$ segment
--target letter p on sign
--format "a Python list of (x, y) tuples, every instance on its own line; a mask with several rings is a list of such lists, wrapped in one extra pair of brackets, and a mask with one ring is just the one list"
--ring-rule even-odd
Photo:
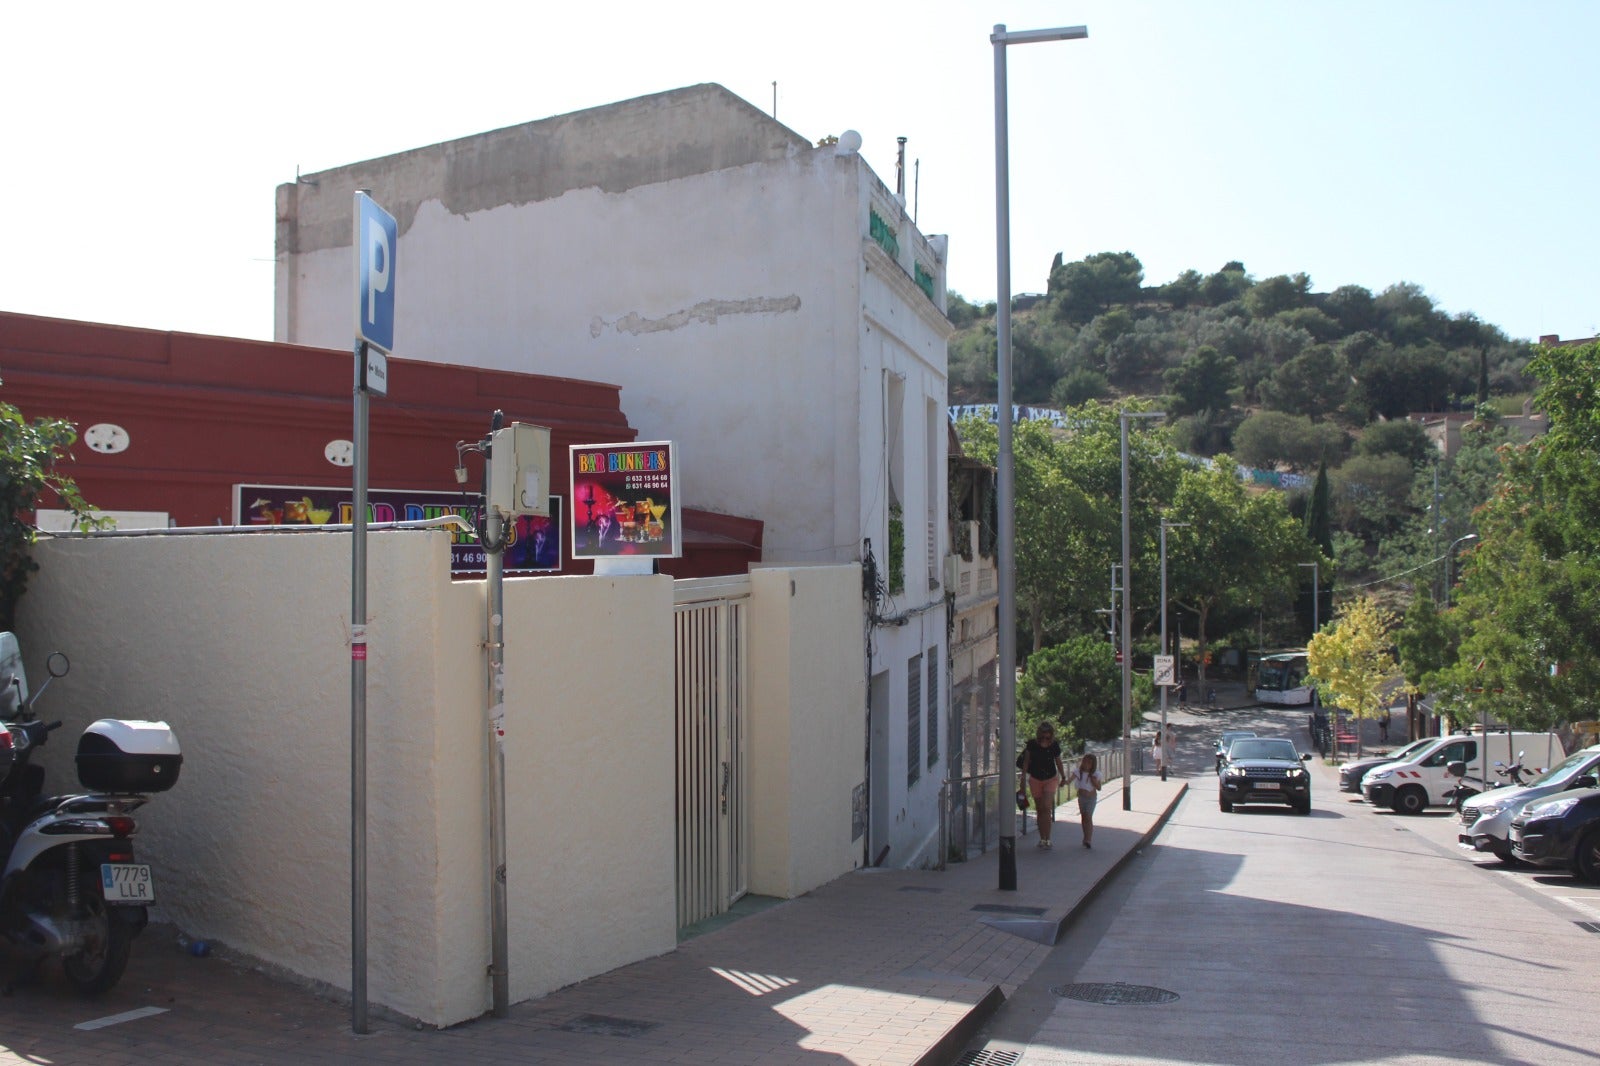
[(356, 191), (355, 199), (353, 246), (356, 254), (356, 338), (386, 353), (392, 352), (394, 330), (397, 233), (396, 221), (363, 191)]

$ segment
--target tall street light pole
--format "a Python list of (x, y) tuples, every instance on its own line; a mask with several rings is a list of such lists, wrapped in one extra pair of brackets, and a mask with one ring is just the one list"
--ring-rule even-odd
[(1133, 602), (1130, 559), (1129, 472), (1129, 421), (1134, 418), (1153, 419), (1165, 417), (1165, 412), (1154, 411), (1134, 412), (1120, 410), (1121, 494), (1122, 601), (1120, 645), (1124, 775), (1123, 790), (1123, 810), (1131, 810), (1131, 735), (1132, 713), (1131, 653), (1131, 615)]
[[(1160, 525), (1161, 615), (1160, 622), (1161, 655), (1172, 654), (1168, 644), (1167, 626), (1168, 618), (1167, 549), (1167, 533), (1168, 529), (1188, 527), (1191, 523), (1174, 523), (1162, 518)], [(1168, 687), (1163, 685), (1160, 690), (1161, 736), (1164, 744), (1168, 729), (1167, 714)], [(1163, 756), (1162, 764), (1163, 780), (1166, 770), (1166, 762)]]
[(1477, 540), (1479, 535), (1473, 533), (1462, 536), (1451, 542), (1446, 553), (1446, 576), (1444, 601), (1447, 608), (1451, 605), (1453, 587), (1453, 562), (1456, 547), (1465, 542)]
[[(1016, 619), (1015, 570), (1015, 512), (1012, 428), (1012, 383), (1011, 308), (1006, 51), (1007, 45), (1087, 38), (1086, 26), (1009, 32), (1004, 24), (995, 24), (990, 40), (994, 48), (997, 254), (997, 422), (998, 564), (999, 774), (1002, 804), (1009, 804), (1016, 787), (1011, 751), (1015, 751)], [(999, 841), (999, 889), (1016, 890), (1015, 819), (1009, 816), (1002, 819)]]

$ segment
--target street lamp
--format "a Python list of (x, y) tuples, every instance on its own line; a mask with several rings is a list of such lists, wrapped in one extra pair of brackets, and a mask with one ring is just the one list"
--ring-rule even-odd
[(1449, 607), (1451, 602), (1453, 585), (1453, 561), (1455, 554), (1455, 550), (1459, 544), (1479, 539), (1476, 533), (1470, 533), (1452, 541), (1446, 553), (1446, 561), (1445, 607)]
[[(1167, 639), (1168, 605), (1166, 533), (1169, 529), (1189, 527), (1190, 523), (1174, 523), (1162, 518), (1160, 525), (1161, 614), (1160, 625), (1160, 637), (1161, 651), (1163, 655), (1171, 654)], [(1160, 734), (1164, 744), (1168, 729), (1167, 714), (1168, 686), (1161, 686), (1160, 705)], [(1166, 763), (1164, 755), (1161, 761), (1162, 780), (1166, 777)]]
[[(991, 38), (994, 51), (997, 251), (997, 367), (998, 391), (997, 416), (997, 520), (999, 701), (1000, 705), (999, 766), (1002, 802), (1009, 804), (1016, 784), (1011, 753), (1015, 748), (1016, 620), (1015, 573), (1015, 514), (1012, 430), (1012, 378), (1008, 144), (1007, 140), (1006, 49), (1007, 45), (1086, 38), (1088, 30), (1083, 26), (1008, 32), (1004, 24), (995, 24)], [(999, 843), (999, 889), (1016, 890), (1014, 818), (1003, 818)]]
[(1131, 661), (1131, 613), (1133, 601), (1131, 583), (1129, 519), (1129, 421), (1133, 418), (1153, 419), (1165, 417), (1165, 412), (1157, 411), (1131, 412), (1123, 409), (1119, 412), (1120, 428), (1121, 474), (1121, 538), (1123, 586), (1120, 647), (1122, 658), (1121, 685), (1122, 695), (1124, 780), (1123, 785), (1123, 810), (1131, 810), (1131, 726), (1132, 704)]

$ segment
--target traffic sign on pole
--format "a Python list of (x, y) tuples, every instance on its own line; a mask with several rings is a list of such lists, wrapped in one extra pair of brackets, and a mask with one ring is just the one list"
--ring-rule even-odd
[(356, 337), (386, 353), (393, 352), (396, 276), (396, 258), (398, 233), (396, 220), (362, 190), (355, 193), (355, 221), (354, 244), (356, 269)]

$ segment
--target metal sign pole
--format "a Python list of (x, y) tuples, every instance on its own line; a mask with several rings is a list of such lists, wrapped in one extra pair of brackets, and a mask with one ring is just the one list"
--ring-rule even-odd
[(365, 386), (367, 343), (359, 340), (355, 345), (353, 464), (351, 683), (351, 811), (352, 1029), (359, 1034), (369, 1033), (367, 990), (366, 808), (366, 554), (368, 471), (368, 394)]
[[(485, 498), (485, 547), (487, 551), (488, 667), (488, 707), (490, 746), (489, 808), (490, 812), (492, 953), (490, 971), (494, 1017), (503, 1018), (509, 1015), (509, 987), (506, 818), (505, 813), (505, 715), (503, 583), (503, 521), (498, 509)], [(493, 431), (485, 448), (486, 464), (494, 466)], [(501, 429), (501, 412), (494, 413), (493, 430)], [(499, 460), (516, 464), (515, 454), (501, 456)]]

